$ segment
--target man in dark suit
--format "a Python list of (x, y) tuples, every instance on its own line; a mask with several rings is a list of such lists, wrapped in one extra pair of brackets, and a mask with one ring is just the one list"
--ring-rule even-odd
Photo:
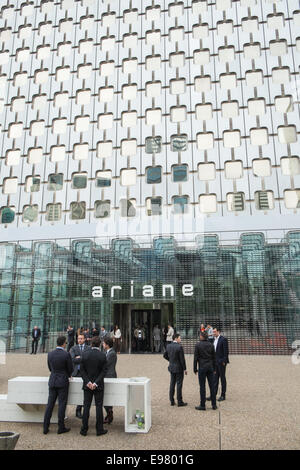
[(229, 354), (228, 341), (225, 337), (220, 334), (220, 329), (215, 327), (213, 331), (215, 339), (214, 342), (214, 346), (216, 354), (216, 363), (215, 386), (215, 391), (217, 395), (219, 380), (220, 378), (221, 382), (221, 395), (217, 401), (224, 401), (225, 399), (227, 386), (226, 375), (226, 367), (229, 362)]
[(75, 340), (75, 331), (74, 329), (70, 324), (67, 329), (68, 340), (67, 351), (70, 352), (70, 349), (74, 346)]
[[(73, 370), (72, 377), (81, 377), (81, 371), (80, 371), (82, 356), (85, 351), (90, 348), (85, 343), (85, 338), (83, 334), (79, 334), (78, 337), (78, 344), (73, 346), (70, 351), (70, 353), (72, 360), (73, 366)], [(80, 419), (82, 419), (82, 407), (83, 406), (79, 405), (76, 408), (76, 417)]]
[(69, 379), (71, 376), (73, 370), (72, 361), (69, 353), (65, 352), (66, 344), (66, 336), (59, 336), (57, 340), (57, 347), (55, 350), (48, 353), (48, 367), (51, 373), (49, 380), (49, 396), (44, 418), (44, 434), (48, 434), (49, 430), (50, 422), (54, 406), (57, 398), (59, 406), (58, 411), (58, 434), (64, 433), (70, 431), (70, 428), (66, 428), (64, 424), (65, 412), (67, 403), (69, 384)]
[(35, 354), (37, 353), (38, 343), (40, 339), (41, 335), (41, 329), (36, 326), (35, 325), (32, 331), (32, 349), (31, 354)]
[(183, 402), (182, 395), (182, 389), (184, 374), (187, 375), (185, 358), (183, 349), (181, 344), (181, 338), (178, 333), (173, 335), (173, 342), (167, 345), (167, 347), (163, 357), (170, 362), (169, 363), (168, 369), (170, 373), (170, 384), (169, 395), (171, 406), (175, 405), (174, 397), (175, 389), (175, 383), (177, 387), (177, 395), (178, 407), (185, 406), (188, 404)]
[(104, 353), (100, 351), (100, 337), (93, 337), (91, 341), (91, 349), (88, 350), (83, 354), (81, 362), (81, 375), (83, 380), (84, 400), (84, 409), (80, 434), (86, 437), (88, 429), (88, 424), (90, 409), (93, 398), (95, 398), (96, 412), (96, 430), (97, 436), (99, 436), (107, 433), (107, 430), (103, 430), (103, 412), (104, 380), (107, 370), (106, 357)]
[(216, 373), (216, 359), (214, 347), (209, 341), (207, 332), (200, 332), (200, 341), (195, 345), (194, 358), (194, 372), (196, 375), (198, 371), (198, 377), (200, 388), (200, 406), (195, 407), (195, 409), (200, 410), (205, 410), (206, 394), (206, 378), (207, 378), (210, 390), (211, 395), (212, 407), (215, 411), (217, 409), (216, 402), (216, 396), (215, 389), (214, 376)]
[[(104, 337), (103, 341), (103, 345), (104, 351), (106, 355), (107, 365), (107, 371), (105, 377), (108, 378), (117, 378), (116, 367), (117, 359), (117, 355), (113, 347), (113, 340), (112, 338), (107, 336), (108, 337)], [(109, 406), (105, 406), (105, 408), (107, 415), (104, 420), (104, 423), (111, 424), (113, 420), (113, 407)]]

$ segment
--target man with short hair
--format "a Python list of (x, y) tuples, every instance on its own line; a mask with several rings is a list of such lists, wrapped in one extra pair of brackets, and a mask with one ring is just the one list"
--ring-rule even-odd
[(75, 338), (75, 332), (74, 328), (70, 325), (68, 325), (67, 332), (68, 337), (67, 352), (70, 352), (70, 349), (74, 346)]
[(84, 406), (82, 422), (82, 426), (80, 431), (80, 435), (87, 436), (90, 409), (93, 398), (95, 398), (96, 412), (96, 434), (99, 436), (107, 433), (107, 430), (103, 430), (103, 412), (104, 380), (107, 370), (107, 363), (105, 354), (100, 351), (100, 337), (93, 337), (91, 341), (91, 349), (89, 349), (83, 354), (81, 362), (81, 375), (83, 380), (84, 400)]
[[(112, 338), (108, 336), (104, 338), (103, 343), (104, 350), (106, 355), (107, 367), (107, 371), (105, 377), (108, 378), (117, 378), (116, 367), (117, 359), (117, 355), (113, 347), (113, 340)], [(113, 407), (111, 406), (106, 406), (103, 408), (105, 408), (107, 415), (104, 420), (105, 425), (106, 424), (111, 424), (113, 420)]]
[(41, 331), (40, 328), (37, 327), (39, 326), (34, 326), (34, 327), (32, 331), (32, 349), (31, 354), (35, 354), (37, 353), (38, 345), (41, 335)]
[(228, 342), (227, 338), (220, 334), (221, 333), (219, 328), (214, 328), (213, 332), (215, 337), (214, 342), (214, 347), (216, 355), (216, 363), (215, 386), (215, 393), (217, 394), (219, 382), (219, 378), (221, 381), (221, 395), (217, 401), (224, 401), (225, 399), (227, 386), (226, 375), (226, 367), (229, 362), (229, 358), (228, 357), (229, 353)]
[(183, 402), (182, 395), (182, 388), (183, 384), (184, 374), (187, 375), (186, 365), (183, 348), (181, 344), (181, 338), (179, 333), (173, 335), (173, 342), (167, 345), (166, 351), (163, 356), (169, 363), (168, 369), (170, 373), (170, 380), (169, 397), (171, 406), (175, 405), (174, 397), (175, 389), (175, 384), (177, 388), (177, 395), (178, 407), (186, 406), (188, 403)]
[[(90, 347), (85, 344), (85, 338), (83, 334), (79, 334), (78, 337), (78, 344), (73, 346), (70, 351), (70, 353), (72, 360), (73, 366), (73, 370), (72, 377), (81, 377), (81, 372), (80, 370), (82, 357), (84, 352)], [(76, 417), (80, 419), (82, 419), (82, 405), (78, 405), (76, 408)]]
[(66, 428), (64, 424), (65, 414), (67, 403), (69, 384), (69, 379), (72, 375), (73, 367), (70, 354), (65, 351), (66, 345), (66, 336), (59, 336), (57, 339), (57, 347), (55, 350), (48, 353), (48, 367), (51, 372), (48, 385), (49, 385), (49, 396), (44, 418), (44, 424), (43, 433), (46, 434), (48, 433), (53, 410), (57, 397), (58, 399), (58, 434), (69, 432), (71, 428)]
[(216, 369), (216, 360), (214, 346), (208, 341), (208, 337), (207, 332), (200, 332), (200, 341), (195, 345), (194, 358), (194, 372), (196, 375), (198, 371), (198, 377), (200, 388), (200, 406), (195, 407), (196, 410), (205, 410), (206, 394), (206, 378), (207, 378), (209, 385), (211, 395), (212, 407), (215, 411), (217, 408), (216, 403), (216, 399), (214, 377)]

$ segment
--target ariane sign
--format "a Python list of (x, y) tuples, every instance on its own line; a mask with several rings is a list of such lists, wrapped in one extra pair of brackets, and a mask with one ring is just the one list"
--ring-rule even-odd
[[(157, 287), (155, 287), (151, 284), (144, 284), (146, 285), (139, 286), (141, 290), (142, 297), (147, 298), (161, 297), (164, 298), (174, 298), (175, 294), (175, 288), (173, 284), (162, 284), (160, 287), (160, 295), (155, 295), (155, 290), (157, 290)], [(133, 280), (130, 281), (130, 286), (113, 285), (108, 288), (108, 294), (112, 299), (118, 296), (123, 290), (130, 288), (130, 298), (136, 298), (137, 290), (138, 287), (135, 285)], [(184, 297), (192, 297), (194, 294), (194, 286), (191, 284), (183, 284), (180, 289), (181, 295)], [(92, 297), (101, 299), (104, 298), (104, 290), (103, 286), (99, 285), (97, 286), (93, 286), (92, 291)]]

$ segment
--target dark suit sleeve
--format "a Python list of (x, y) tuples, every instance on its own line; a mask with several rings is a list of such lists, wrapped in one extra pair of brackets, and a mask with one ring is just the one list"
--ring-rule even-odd
[(81, 357), (77, 358), (76, 357), (76, 351), (75, 353), (76, 346), (74, 346), (70, 349), (69, 353), (71, 357), (73, 364), (80, 364), (81, 362)]
[(95, 380), (94, 382), (95, 382), (97, 386), (101, 385), (102, 382), (107, 372), (107, 362), (105, 357), (104, 355), (103, 362), (103, 366), (101, 371), (99, 375)]
[(212, 344), (212, 354), (213, 368), (215, 372), (216, 370), (216, 354), (214, 346)]
[(115, 370), (117, 359), (117, 358), (116, 354), (109, 353), (107, 359), (107, 369), (111, 370)]
[(179, 356), (180, 362), (182, 367), (185, 372), (186, 369), (186, 365), (184, 353), (183, 347), (181, 345)]
[(71, 377), (73, 372), (73, 365), (71, 357), (69, 353), (67, 353), (67, 364), (68, 376)]
[(50, 354), (51, 353), (48, 353), (47, 360), (48, 368), (50, 372), (52, 371), (50, 361), (50, 356), (49, 358)]
[(224, 337), (224, 352), (225, 362), (228, 363), (229, 363), (229, 351), (228, 342), (227, 338)]
[(86, 360), (88, 360), (86, 353), (83, 353), (80, 370), (82, 379), (83, 379), (84, 384), (90, 383), (89, 382), (90, 380), (87, 373), (86, 366)]
[(198, 350), (197, 345), (195, 345), (194, 356), (194, 366), (193, 364), (194, 369), (194, 373), (196, 373), (198, 368)]

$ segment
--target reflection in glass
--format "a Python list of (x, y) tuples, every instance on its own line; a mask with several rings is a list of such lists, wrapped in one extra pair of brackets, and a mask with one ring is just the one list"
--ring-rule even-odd
[(53, 191), (57, 191), (62, 189), (63, 187), (63, 175), (62, 173), (58, 173), (56, 174), (50, 174), (49, 177), (48, 186), (48, 190)]
[(145, 141), (145, 149), (146, 153), (152, 154), (155, 153), (160, 153), (161, 151), (162, 144), (162, 140), (161, 136), (157, 136), (153, 137), (147, 137)]

